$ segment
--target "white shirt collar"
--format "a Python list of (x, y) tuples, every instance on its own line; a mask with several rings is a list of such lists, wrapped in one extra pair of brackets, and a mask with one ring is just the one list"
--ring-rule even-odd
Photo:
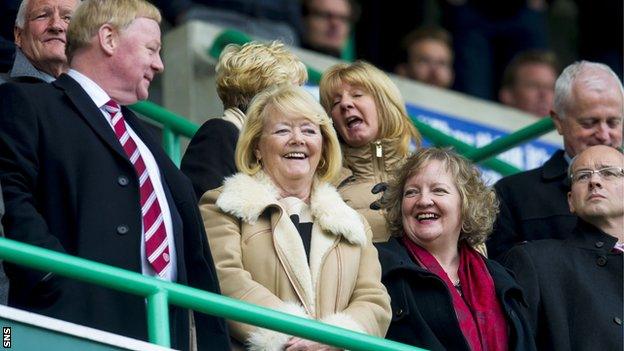
[(88, 77), (81, 73), (71, 68), (67, 73), (67, 74), (79, 83), (95, 104), (100, 108), (104, 105), (111, 100), (110, 96), (96, 83)]

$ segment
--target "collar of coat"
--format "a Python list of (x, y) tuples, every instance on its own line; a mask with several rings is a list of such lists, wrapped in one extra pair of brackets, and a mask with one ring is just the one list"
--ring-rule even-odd
[(229, 108), (224, 111), (224, 116), (221, 118), (234, 124), (239, 131), (241, 130), (244, 123), (246, 117), (244, 113), (239, 109), (235, 107), (231, 108)]
[[(550, 159), (545, 162), (542, 168), (542, 175), (544, 179), (549, 180), (567, 178), (568, 163), (566, 160), (564, 154), (566, 153), (562, 150), (557, 150), (551, 157)], [(566, 185), (570, 186), (569, 181)]]
[[(283, 210), (278, 201), (280, 193), (268, 176), (261, 172), (253, 176), (240, 173), (226, 179), (221, 194), (215, 204), (223, 211), (252, 224), (256, 222), (268, 206), (275, 206)], [(343, 237), (352, 244), (364, 246), (366, 242), (366, 234), (364, 226), (358, 213), (346, 204), (333, 186), (325, 182), (315, 181), (310, 196), (310, 210), (315, 223), (319, 225), (323, 230), (334, 235)]]

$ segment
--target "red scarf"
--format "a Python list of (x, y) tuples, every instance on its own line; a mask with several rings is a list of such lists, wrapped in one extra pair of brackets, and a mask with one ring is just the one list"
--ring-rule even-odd
[(495, 293), (494, 282), (486, 267), (484, 259), (479, 253), (467, 245), (460, 245), (459, 252), (459, 262), (458, 274), (463, 295), (462, 297), (434, 256), (405, 236), (403, 236), (403, 242), (414, 259), (429, 271), (435, 274), (445, 282), (452, 297), (453, 306), (457, 316), (461, 330), (472, 351), (496, 351), (508, 349), (507, 323), (501, 306)]

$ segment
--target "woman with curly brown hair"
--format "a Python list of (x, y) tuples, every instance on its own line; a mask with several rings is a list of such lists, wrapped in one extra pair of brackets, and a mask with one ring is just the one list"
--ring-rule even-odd
[(399, 170), (386, 195), (385, 204), (390, 232), (394, 237), (386, 243), (376, 244), (382, 266), (382, 280), (391, 295), (393, 318), (386, 338), (432, 350), (531, 350), (535, 348), (525, 314), (525, 305), (520, 288), (512, 277), (498, 263), (488, 260), (472, 247), (482, 244), (490, 233), (498, 210), (498, 202), (494, 192), (482, 182), (478, 169), (464, 158), (447, 149), (430, 148), (417, 150)]

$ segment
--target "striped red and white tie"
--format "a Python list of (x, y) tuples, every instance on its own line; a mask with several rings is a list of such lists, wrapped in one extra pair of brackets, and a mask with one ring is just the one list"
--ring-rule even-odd
[(163, 215), (144, 161), (135, 142), (128, 133), (125, 120), (118, 104), (111, 99), (105, 106), (105, 110), (109, 113), (114, 131), (124, 150), (132, 163), (139, 178), (140, 186), (140, 199), (145, 245), (146, 257), (156, 273), (161, 277), (168, 271), (170, 264), (170, 258), (169, 249), (165, 227), (163, 220)]

